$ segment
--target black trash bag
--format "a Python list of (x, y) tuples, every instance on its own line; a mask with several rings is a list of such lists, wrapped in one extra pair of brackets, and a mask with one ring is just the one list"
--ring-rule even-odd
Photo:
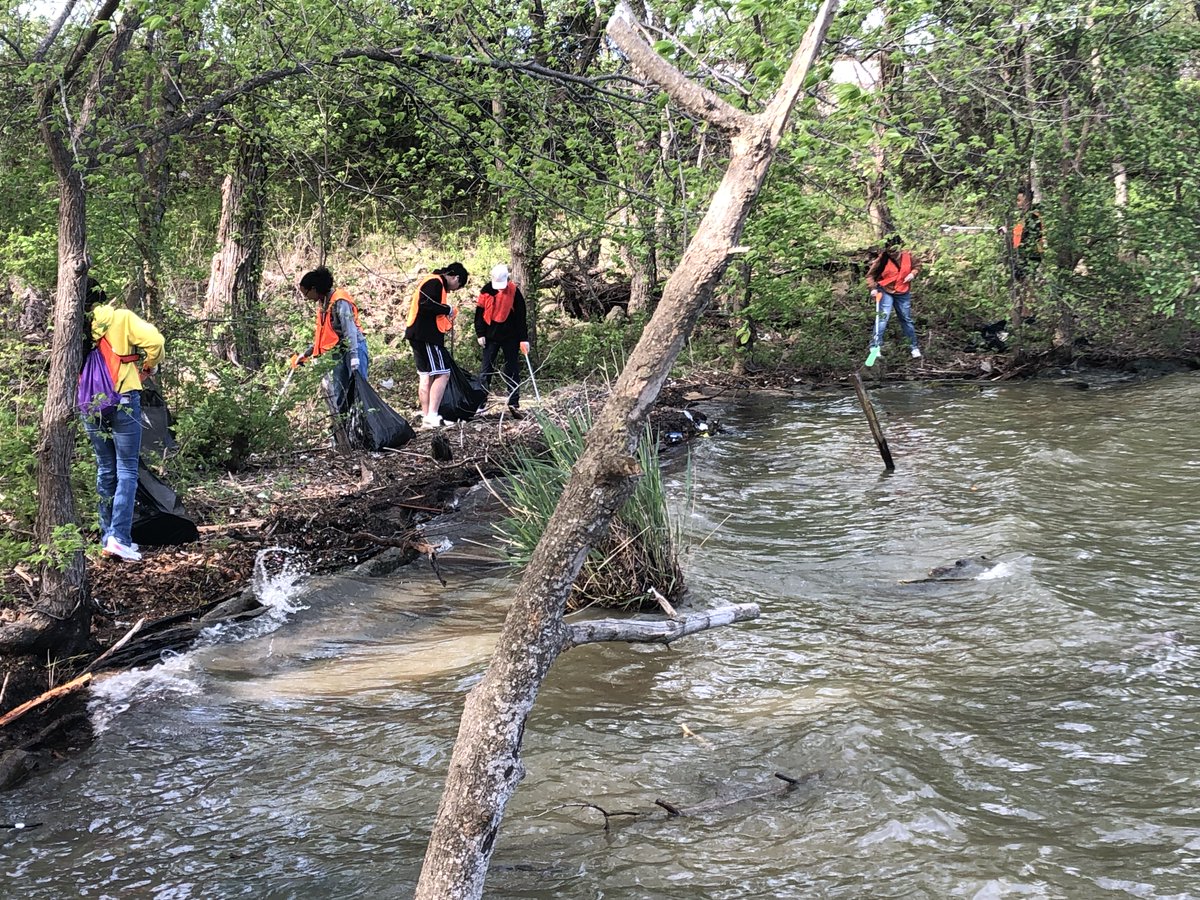
[(141, 403), (143, 430), (141, 452), (154, 454), (157, 458), (155, 462), (160, 462), (169, 452), (177, 449), (178, 445), (169, 429), (174, 423), (174, 417), (171, 413), (160, 390), (155, 382), (147, 380), (143, 382), (141, 393)]
[(361, 374), (355, 372), (352, 380), (350, 409), (346, 419), (346, 430), (348, 439), (352, 447), (373, 451), (389, 448), (397, 449), (405, 445), (415, 437), (415, 432), (404, 417), (387, 405)]
[(439, 414), (445, 421), (465, 421), (471, 419), (487, 401), (488, 393), (479, 378), (468, 374), (450, 358), (449, 362), (450, 370), (449, 380), (439, 408)]
[(198, 528), (187, 512), (174, 490), (158, 478), (143, 464), (139, 462), (137, 490), (135, 496), (135, 506), (131, 532), (132, 540), (139, 545), (150, 546), (177, 545), (199, 540)]

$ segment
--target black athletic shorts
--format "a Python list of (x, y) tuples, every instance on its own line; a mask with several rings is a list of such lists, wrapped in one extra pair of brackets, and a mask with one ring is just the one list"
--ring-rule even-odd
[(450, 374), (449, 358), (442, 343), (430, 343), (412, 339), (411, 344), (418, 373), (434, 376)]

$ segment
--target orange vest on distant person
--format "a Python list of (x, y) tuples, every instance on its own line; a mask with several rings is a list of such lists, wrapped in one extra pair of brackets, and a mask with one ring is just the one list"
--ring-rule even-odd
[(516, 284), (510, 280), (505, 288), (498, 290), (493, 294), (486, 292), (480, 292), (476, 304), (483, 309), (483, 319), (486, 324), (501, 323), (505, 322), (512, 310), (515, 298)]
[[(447, 305), (447, 295), (445, 284), (440, 275), (434, 274), (423, 278), (417, 285), (411, 300), (407, 318), (407, 327), (411, 327), (415, 324), (418, 314), (421, 291), (426, 284), (433, 280), (437, 280), (440, 291), (440, 303)], [(452, 329), (452, 320), (450, 316), (440, 313), (436, 318), (436, 324), (440, 332), (446, 333)]]
[(337, 302), (344, 300), (349, 304), (353, 312), (355, 325), (361, 328), (357, 308), (351, 296), (345, 289), (339, 288), (333, 292), (324, 308), (318, 307), (316, 314), (316, 322), (312, 356), (319, 356), (339, 344), (340, 338), (333, 325), (333, 311)]
[(911, 254), (907, 251), (901, 251), (898, 265), (888, 256), (881, 273), (877, 280), (880, 287), (890, 294), (903, 294), (909, 290), (909, 285), (905, 280), (913, 268)]

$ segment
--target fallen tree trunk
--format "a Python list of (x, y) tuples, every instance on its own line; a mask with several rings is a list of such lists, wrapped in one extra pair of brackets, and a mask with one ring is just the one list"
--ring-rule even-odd
[(419, 900), (463, 900), (480, 897), (506, 804), (525, 773), (520, 753), (526, 722), (548, 669), (569, 643), (570, 630), (562, 619), (568, 595), (588, 553), (605, 534), (614, 515), (631, 493), (639, 470), (635, 454), (646, 418), (674, 363), (723, 274), (766, 175), (790, 115), (837, 7), (837, 0), (826, 0), (809, 28), (777, 94), (759, 116), (737, 110), (715, 94), (690, 82), (637, 33), (630, 9), (622, 3), (608, 24), (609, 37), (638, 70), (661, 85), (676, 103), (728, 134), (732, 151), (729, 166), (694, 237), (664, 290), (662, 299), (586, 439), (585, 447), (519, 585), (486, 674), (467, 697), (446, 781), (415, 896)]
[(569, 624), (564, 649), (589, 643), (619, 641), (623, 642), (668, 644), (679, 638), (712, 628), (757, 618), (760, 612), (757, 604), (739, 604), (716, 609), (708, 612), (691, 614), (667, 621), (644, 619), (602, 619)]

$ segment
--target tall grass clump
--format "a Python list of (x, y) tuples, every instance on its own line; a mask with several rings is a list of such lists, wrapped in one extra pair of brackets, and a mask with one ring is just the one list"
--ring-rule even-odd
[[(648, 427), (637, 452), (642, 473), (633, 493), (614, 518), (604, 542), (591, 549), (567, 601), (569, 612), (593, 605), (627, 611), (658, 608), (654, 590), (671, 600), (684, 591), (680, 564), (681, 528), (670, 514), (655, 441)], [(496, 526), (513, 565), (520, 568), (528, 564), (569, 478), (572, 467), (583, 451), (585, 436), (590, 424), (585, 417), (571, 417), (563, 427), (539, 415), (547, 446), (545, 453), (520, 455), (506, 468), (507, 486), (504, 497), (508, 515)]]

